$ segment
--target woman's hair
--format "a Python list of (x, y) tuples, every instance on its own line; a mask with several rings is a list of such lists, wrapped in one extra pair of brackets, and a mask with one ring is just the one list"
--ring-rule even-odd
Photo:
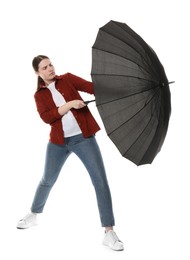
[[(39, 63), (44, 59), (48, 59), (50, 58), (44, 55), (39, 55), (35, 57), (34, 57), (32, 61), (32, 65), (35, 72), (38, 72), (39, 68)], [(44, 83), (43, 79), (39, 76), (38, 75), (37, 86), (37, 90), (39, 90), (41, 84)]]

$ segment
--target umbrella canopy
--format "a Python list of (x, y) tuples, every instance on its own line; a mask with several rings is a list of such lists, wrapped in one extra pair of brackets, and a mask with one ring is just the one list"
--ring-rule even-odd
[(165, 138), (167, 132), (171, 109), (169, 84), (163, 67), (153, 49), (136, 33), (131, 28), (125, 24), (119, 22), (111, 21), (101, 28), (100, 28), (95, 42), (92, 48), (92, 68), (91, 75), (94, 86), (97, 107), (105, 127), (107, 133), (122, 155), (137, 165), (148, 164), (152, 162), (156, 155), (160, 150)]

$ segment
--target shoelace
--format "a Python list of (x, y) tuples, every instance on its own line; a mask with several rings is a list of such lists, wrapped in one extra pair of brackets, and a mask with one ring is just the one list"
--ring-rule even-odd
[(30, 220), (32, 217), (30, 213), (28, 214), (22, 219), (19, 221), (24, 221), (26, 224), (29, 220), (30, 222)]
[(112, 240), (114, 240), (115, 244), (117, 242), (121, 242), (114, 231), (110, 231), (110, 235), (112, 236)]

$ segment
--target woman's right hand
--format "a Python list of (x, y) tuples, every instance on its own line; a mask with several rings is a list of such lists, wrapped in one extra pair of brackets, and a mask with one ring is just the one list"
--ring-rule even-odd
[(76, 109), (80, 109), (86, 106), (86, 104), (81, 100), (72, 100), (74, 101), (70, 101), (72, 105), (72, 108)]
[(58, 113), (61, 115), (62, 115), (66, 114), (69, 110), (73, 108), (76, 109), (80, 109), (86, 106), (86, 104), (81, 100), (73, 100), (68, 102), (62, 106), (61, 105), (58, 109)]

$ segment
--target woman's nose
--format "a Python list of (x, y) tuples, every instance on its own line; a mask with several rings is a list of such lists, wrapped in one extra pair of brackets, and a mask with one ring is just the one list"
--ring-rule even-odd
[(48, 68), (50, 72), (54, 70), (55, 69), (51, 66), (48, 67), (50, 68)]

